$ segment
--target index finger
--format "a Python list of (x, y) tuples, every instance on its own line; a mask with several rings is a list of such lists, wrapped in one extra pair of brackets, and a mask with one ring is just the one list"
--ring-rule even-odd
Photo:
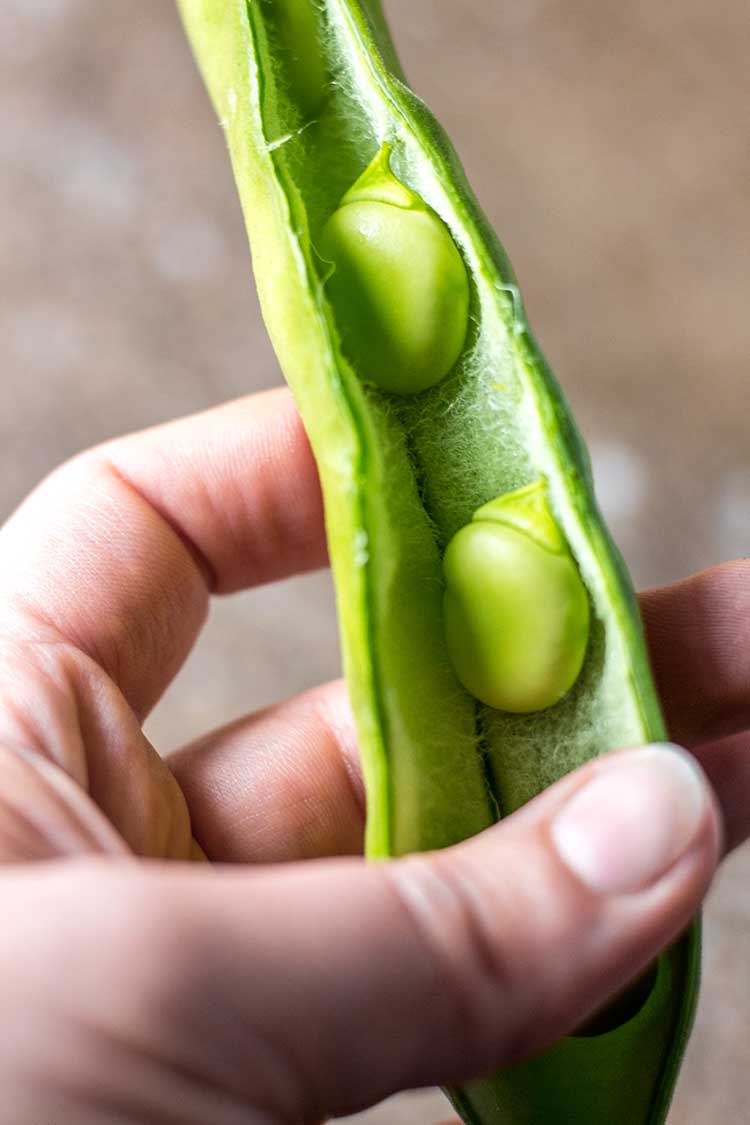
[(654, 673), (668, 722), (671, 737), (682, 744), (690, 746), (746, 730), (750, 724), (750, 644), (747, 639), (750, 622), (750, 560), (740, 559), (701, 572), (673, 585), (641, 594), (640, 600)]
[[(119, 686), (140, 718), (152, 707), (185, 659), (204, 620), (210, 592), (225, 593), (324, 565), (326, 554), (322, 502), (316, 468), (298, 413), (286, 388), (248, 397), (204, 413), (111, 442), (75, 459), (44, 482), (0, 532), (0, 617), (6, 621), (5, 635), (24, 629), (43, 638), (65, 639), (95, 659)], [(645, 594), (641, 601), (658, 681), (673, 737), (690, 744), (746, 728), (750, 720), (750, 647), (743, 642), (750, 613), (750, 563), (744, 560), (705, 572), (670, 588)]]
[(226, 593), (322, 566), (326, 560), (322, 502), (316, 467), (290, 392), (280, 389), (248, 397), (212, 410), (105, 444), (74, 459), (42, 483), (0, 532), (0, 614), (12, 636), (67, 641), (96, 660), (117, 684), (141, 719), (158, 699), (187, 656), (205, 617), (210, 592)]

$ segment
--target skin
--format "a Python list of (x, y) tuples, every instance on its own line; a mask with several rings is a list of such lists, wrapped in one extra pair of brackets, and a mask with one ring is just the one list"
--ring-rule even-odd
[(615, 896), (586, 886), (554, 849), (550, 824), (594, 774), (620, 769), (633, 754), (614, 754), (571, 775), (499, 826), (446, 852), (370, 866), (362, 865), (363, 799), (351, 721), (341, 684), (326, 685), (205, 736), (162, 764), (140, 726), (183, 662), (204, 622), (210, 598), (325, 564), (322, 508), (313, 460), (288, 393), (275, 391), (99, 447), (58, 470), (31, 495), (0, 533), (0, 842), (3, 925), (0, 929), (0, 984), (6, 1032), (0, 1040), (0, 1122), (66, 1124), (314, 1121), (373, 1103), (398, 1088), (463, 1080), (536, 1050), (582, 1022), (684, 926), (706, 891), (721, 845), (732, 848), (750, 833), (750, 765), (743, 749), (750, 720), (750, 562), (732, 563), (644, 597), (643, 606), (660, 687), (672, 729), (694, 752), (708, 774), (699, 826), (668, 868), (645, 889)]

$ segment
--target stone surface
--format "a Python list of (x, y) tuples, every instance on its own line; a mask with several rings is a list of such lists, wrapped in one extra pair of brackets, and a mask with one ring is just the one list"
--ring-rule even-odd
[[(452, 134), (483, 205), (506, 243), (526, 293), (530, 317), (592, 445), (603, 507), (640, 585), (665, 583), (725, 557), (750, 553), (750, 455), (748, 448), (750, 321), (748, 315), (750, 164), (745, 107), (750, 95), (750, 12), (744, 0), (618, 3), (614, 0), (390, 0), (394, 27), (410, 78)], [(257, 309), (242, 223), (222, 143), (169, 1), (4, 0), (0, 21), (0, 326), (4, 361), (0, 392), (0, 516), (6, 515), (35, 481), (60, 460), (91, 443), (281, 381)], [(339, 662), (329, 579), (317, 574), (219, 603), (199, 647), (149, 724), (150, 735), (165, 749), (219, 722), (336, 674)], [(705, 981), (699, 1019), (670, 1120), (677, 1125), (746, 1120), (748, 1098), (750, 858), (746, 849), (726, 864), (706, 911)], [(372, 1122), (434, 1122), (447, 1114), (438, 1094), (425, 1093), (397, 1098), (367, 1115)]]

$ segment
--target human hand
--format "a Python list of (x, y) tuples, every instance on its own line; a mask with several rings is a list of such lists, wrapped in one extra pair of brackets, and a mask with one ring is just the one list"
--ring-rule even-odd
[(370, 866), (360, 862), (364, 803), (350, 714), (341, 684), (327, 685), (210, 734), (164, 763), (142, 734), (141, 724), (185, 659), (204, 621), (210, 596), (324, 565), (322, 505), (313, 461), (289, 394), (275, 391), (103, 446), (72, 461), (39, 487), (0, 533), (0, 856), (1, 860), (0, 994), (5, 1015), (0, 1050), (0, 1121), (21, 1125), (307, 1121), (360, 1108), (406, 1086), (460, 1081), (521, 1057), (571, 1030), (637, 973), (687, 924), (706, 890), (720, 849), (720, 819), (728, 847), (750, 834), (750, 766), (734, 735), (750, 725), (749, 648), (743, 638), (750, 613), (750, 563), (738, 562), (644, 597), (643, 607), (671, 730), (695, 751), (713, 786), (687, 756), (669, 747), (609, 755), (568, 777), (498, 827), (443, 853)]

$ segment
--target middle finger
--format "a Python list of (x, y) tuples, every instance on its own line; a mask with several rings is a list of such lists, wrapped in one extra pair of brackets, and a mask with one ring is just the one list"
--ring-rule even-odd
[(194, 836), (212, 861), (267, 863), (361, 853), (363, 848), (365, 804), (354, 725), (344, 684), (338, 680), (246, 717), (179, 750), (168, 761), (187, 799)]
[[(344, 685), (330, 684), (250, 716), (196, 742), (176, 754), (170, 763), (188, 799), (196, 835), (212, 860), (268, 862), (361, 853), (364, 827), (364, 796), (354, 727)], [(750, 646), (744, 644), (745, 623), (750, 619), (750, 564), (739, 562), (708, 570), (687, 580), (642, 596), (641, 603), (656, 674), (671, 737), (691, 747), (708, 773), (724, 811), (728, 848), (750, 835), (750, 734), (717, 740), (728, 731), (745, 729), (750, 723), (750, 686), (744, 669), (750, 669)]]

